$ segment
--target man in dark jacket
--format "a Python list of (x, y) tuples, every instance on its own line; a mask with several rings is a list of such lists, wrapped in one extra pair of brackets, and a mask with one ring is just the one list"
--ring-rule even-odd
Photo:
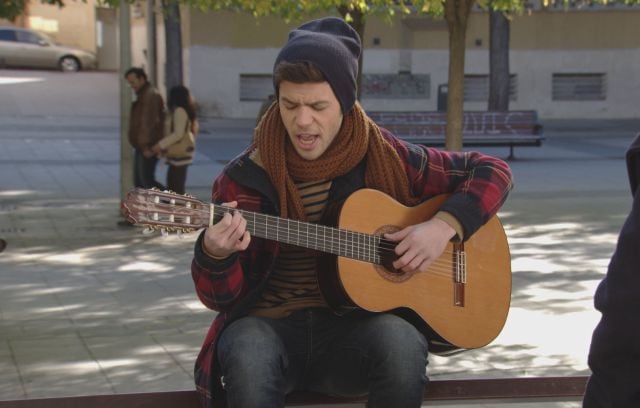
[[(334, 313), (320, 282), (333, 277), (320, 252), (340, 248), (363, 261), (371, 275), (363, 276), (360, 286), (366, 289), (373, 282), (409, 281), (413, 273), (425, 276), (432, 263), (441, 282), (451, 282), (453, 271), (437, 263), (450, 240), (465, 241), (498, 212), (511, 187), (511, 171), (504, 161), (475, 152), (449, 152), (408, 144), (378, 126), (368, 117), (356, 99), (356, 81), (361, 44), (358, 34), (342, 20), (330, 17), (309, 22), (292, 31), (274, 64), (274, 84), (277, 103), (271, 105), (256, 127), (252, 146), (227, 166), (214, 183), (212, 202), (243, 210), (226, 212), (207, 228), (196, 242), (192, 270), (197, 296), (206, 306), (218, 312), (196, 361), (195, 380), (205, 408), (226, 402), (231, 407), (283, 408), (286, 394), (294, 390), (308, 390), (337, 395), (368, 395), (368, 407), (420, 407), (425, 386), (428, 348), (432, 343), (410, 321), (393, 313), (374, 313), (358, 309), (339, 315)], [(329, 221), (346, 198), (367, 191), (399, 202), (397, 211), (446, 193), (450, 194), (430, 217), (419, 217), (415, 224), (395, 230), (382, 223), (385, 241), (375, 246), (356, 241), (357, 234), (343, 230), (333, 237), (325, 233)], [(388, 212), (377, 206), (375, 200), (364, 199), (355, 218), (367, 219)], [(364, 262), (367, 254), (390, 259), (384, 269)], [(389, 291), (369, 295), (369, 299), (389, 299)], [(452, 301), (453, 290), (443, 296)]]
[(640, 191), (637, 186), (640, 179), (640, 135), (638, 135), (627, 152), (626, 159), (631, 191), (634, 198), (631, 211), (621, 230), (616, 248), (608, 268), (607, 274), (598, 287), (595, 296), (595, 308), (603, 314), (594, 331), (590, 348), (588, 361), (592, 374), (588, 383), (583, 405), (584, 408), (640, 408)]
[(164, 190), (164, 186), (155, 180), (155, 174), (158, 158), (150, 149), (163, 137), (164, 125), (164, 103), (162, 97), (148, 80), (145, 71), (141, 68), (132, 67), (125, 74), (125, 78), (136, 94), (136, 100), (132, 103), (129, 128), (129, 141), (134, 149), (134, 183), (135, 187), (150, 188), (155, 187)]

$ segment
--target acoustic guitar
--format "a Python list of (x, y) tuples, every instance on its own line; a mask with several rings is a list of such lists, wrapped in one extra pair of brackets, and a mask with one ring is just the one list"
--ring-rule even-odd
[(362, 188), (349, 196), (341, 208), (336, 227), (288, 219), (206, 203), (190, 196), (137, 188), (129, 193), (123, 205), (130, 220), (135, 224), (168, 231), (191, 231), (214, 224), (227, 212), (239, 211), (247, 221), (247, 230), (253, 236), (315, 250), (330, 256), (332, 268), (321, 267), (318, 279), (321, 291), (330, 307), (340, 313), (353, 308), (361, 308), (372, 312), (401, 311), (407, 309), (443, 340), (454, 348), (472, 349), (488, 345), (503, 329), (509, 309), (511, 294), (511, 273), (509, 248), (504, 230), (498, 218), (494, 216), (465, 242), (448, 244), (443, 254), (424, 273), (407, 273), (393, 269), (395, 243), (386, 239), (381, 235), (430, 219), (446, 199), (448, 195), (439, 195), (414, 207), (406, 207), (380, 191)]

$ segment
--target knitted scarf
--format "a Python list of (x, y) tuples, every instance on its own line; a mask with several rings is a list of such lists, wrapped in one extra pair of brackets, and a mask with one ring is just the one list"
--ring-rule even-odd
[(255, 130), (253, 145), (257, 150), (259, 160), (265, 169), (279, 196), (281, 217), (305, 221), (304, 209), (294, 181), (303, 182), (326, 180), (332, 180), (347, 173), (366, 157), (365, 183), (366, 187), (376, 189), (386, 193), (405, 205), (414, 205), (418, 203), (417, 199), (410, 194), (408, 177), (401, 160), (397, 152), (382, 136), (378, 127), (366, 114), (357, 102), (348, 114), (344, 116), (340, 131), (327, 150), (316, 160), (306, 160), (298, 155), (288, 137), (286, 129), (281, 119), (278, 102), (270, 106)]

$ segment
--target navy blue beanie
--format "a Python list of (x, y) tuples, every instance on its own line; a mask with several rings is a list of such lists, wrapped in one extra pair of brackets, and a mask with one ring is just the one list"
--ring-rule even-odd
[(329, 17), (310, 21), (291, 31), (287, 42), (282, 48), (275, 61), (274, 68), (281, 62), (285, 61), (290, 63), (309, 62), (324, 74), (341, 106), (343, 114), (348, 113), (354, 105), (356, 98), (358, 62), (361, 50), (361, 42), (358, 33), (342, 19), (334, 17)]

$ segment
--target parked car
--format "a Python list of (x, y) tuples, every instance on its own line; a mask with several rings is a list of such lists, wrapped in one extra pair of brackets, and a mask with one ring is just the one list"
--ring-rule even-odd
[(89, 69), (95, 69), (97, 62), (95, 54), (81, 49), (56, 44), (51, 38), (44, 34), (28, 29), (12, 27), (0, 27), (0, 66), (11, 67), (46, 68), (59, 69), (66, 72), (72, 72)]

